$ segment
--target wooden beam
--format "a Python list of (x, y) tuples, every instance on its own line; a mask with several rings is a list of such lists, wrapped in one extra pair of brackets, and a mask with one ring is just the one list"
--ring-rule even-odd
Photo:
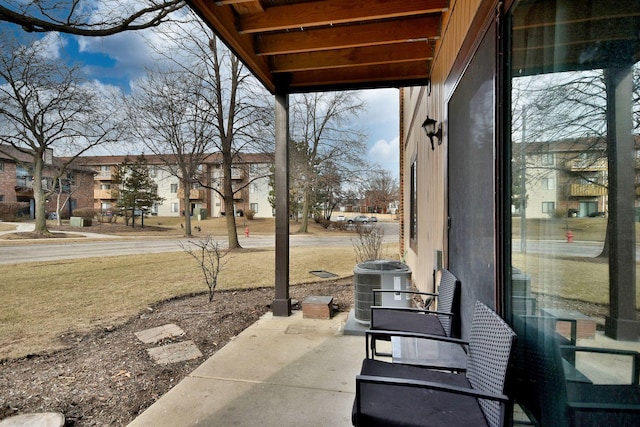
[(246, 3), (261, 3), (257, 0), (217, 0), (215, 1), (216, 5), (232, 5)]
[(249, 35), (239, 35), (235, 27), (235, 17), (231, 6), (216, 6), (207, 0), (189, 0), (188, 3), (203, 19), (216, 34), (220, 37), (230, 50), (234, 52), (272, 94), (275, 90), (275, 86), (266, 58), (259, 57), (254, 54), (253, 41), (253, 37)]
[(271, 69), (273, 73), (302, 71), (371, 65), (385, 64), (423, 60), (423, 61), (432, 60), (432, 50), (426, 42), (414, 42), (394, 45), (392, 49), (388, 45), (343, 49), (338, 50), (284, 55), (279, 55), (271, 58)]
[(352, 0), (347, 2), (343, 0), (325, 0), (306, 3), (298, 3), (290, 5), (272, 7), (267, 9), (262, 13), (241, 16), (238, 25), (239, 33), (259, 33), (280, 30), (295, 29), (334, 25), (342, 23), (357, 22), (439, 13), (447, 10), (448, 0)]
[(426, 39), (434, 39), (440, 37), (441, 20), (440, 16), (422, 17), (405, 19), (397, 23), (389, 22), (380, 22), (346, 26), (280, 33), (259, 35), (256, 39), (256, 54), (261, 55), (287, 54), (344, 48), (359, 47), (382, 44), (387, 44)]
[(260, 1), (256, 0), (239, 0), (234, 2), (233, 6), (236, 11), (239, 15), (246, 15), (250, 14), (261, 13), (265, 10), (262, 5)]
[(409, 85), (426, 84), (429, 75), (430, 61), (422, 61), (394, 64), (381, 64), (381, 65), (308, 71), (292, 73), (289, 88), (293, 92), (310, 88), (327, 88), (348, 87), (352, 88), (365, 87), (371, 88), (376, 87), (389, 87), (382, 84), (386, 82), (394, 82), (395, 86)]

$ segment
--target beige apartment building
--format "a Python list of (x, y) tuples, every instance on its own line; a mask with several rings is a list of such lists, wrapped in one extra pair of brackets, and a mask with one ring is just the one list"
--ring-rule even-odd
[[(256, 217), (273, 217), (273, 210), (269, 202), (269, 176), (273, 161), (271, 155), (260, 153), (246, 153), (236, 157), (232, 170), (233, 187), (236, 191), (234, 195), (235, 214), (240, 215), (249, 210), (253, 211)], [(191, 205), (189, 211), (197, 215), (220, 216), (225, 214), (223, 201), (217, 190), (221, 191), (223, 183), (222, 174), (222, 157), (218, 152), (207, 155), (200, 168), (201, 172), (200, 183), (190, 189), (190, 199)], [(169, 171), (162, 159), (154, 155), (145, 155), (151, 177), (157, 185), (158, 195), (164, 200), (152, 207), (150, 214), (160, 216), (181, 216), (186, 211), (183, 200), (184, 191), (178, 178)], [(134, 162), (136, 155), (118, 156), (85, 156), (78, 159), (78, 163), (95, 171), (93, 186), (93, 207), (104, 212), (115, 209), (116, 203), (113, 180), (116, 167), (124, 162), (127, 157)]]

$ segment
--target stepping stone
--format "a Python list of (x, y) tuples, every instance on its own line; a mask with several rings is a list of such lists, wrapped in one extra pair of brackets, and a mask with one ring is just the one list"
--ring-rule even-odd
[(165, 325), (141, 331), (135, 333), (136, 337), (145, 344), (149, 344), (156, 343), (162, 340), (182, 336), (185, 334), (183, 330), (175, 324), (167, 324)]
[(148, 354), (155, 363), (162, 365), (201, 358), (203, 355), (192, 340), (181, 342), (147, 349)]
[(10, 417), (0, 421), (0, 427), (63, 427), (65, 423), (65, 418), (63, 414), (56, 412), (47, 412), (45, 413), (37, 413), (23, 414)]

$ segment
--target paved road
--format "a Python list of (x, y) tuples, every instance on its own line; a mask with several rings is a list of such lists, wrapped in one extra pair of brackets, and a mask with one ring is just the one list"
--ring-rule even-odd
[[(0, 264), (14, 264), (27, 262), (48, 261), (56, 260), (136, 254), (150, 254), (155, 253), (178, 252), (183, 250), (181, 245), (188, 245), (190, 240), (198, 240), (197, 235), (193, 239), (181, 238), (148, 237), (143, 239), (115, 238), (108, 236), (110, 238), (97, 238), (86, 241), (62, 242), (49, 243), (37, 241), (32, 244), (25, 244), (22, 240), (14, 244), (10, 241), (3, 241), (0, 247)], [(351, 237), (345, 236), (325, 236), (321, 237), (310, 235), (291, 235), (290, 240), (290, 247), (327, 246), (352, 246)], [(253, 236), (247, 238), (241, 235), (239, 238), (241, 246), (248, 248), (263, 248), (275, 246), (275, 236)], [(398, 242), (398, 223), (390, 223), (385, 225), (385, 242)], [(221, 236), (216, 239), (224, 245), (227, 237)]]
[[(600, 242), (584, 241), (575, 241), (571, 243), (557, 240), (553, 241), (528, 240), (526, 244), (525, 252), (530, 253), (542, 253), (557, 256), (595, 257), (599, 255), (602, 251), (604, 244)], [(514, 239), (512, 245), (514, 253), (522, 252), (520, 240)], [(640, 261), (640, 247), (636, 247), (636, 261)]]

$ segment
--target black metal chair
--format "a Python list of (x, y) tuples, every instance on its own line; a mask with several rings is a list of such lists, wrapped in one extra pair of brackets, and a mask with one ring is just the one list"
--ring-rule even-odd
[[(514, 316), (514, 326), (520, 336), (514, 353), (515, 369), (512, 386), (513, 396), (537, 425), (544, 426), (634, 426), (640, 423), (640, 353), (634, 351), (575, 346), (567, 343), (567, 339), (560, 336), (556, 331), (554, 322), (531, 316)], [(629, 372), (629, 384), (595, 384), (579, 372), (572, 363), (576, 352), (608, 354), (618, 357), (631, 357), (631, 372)]]
[[(425, 308), (390, 307), (382, 306), (371, 306), (370, 331), (380, 330), (389, 331), (400, 331), (442, 336), (451, 336), (454, 317), (452, 309), (458, 295), (460, 282), (448, 269), (441, 269), (436, 280), (438, 284), (436, 293), (409, 291), (400, 291), (406, 293), (412, 293), (429, 296), (425, 304)], [(381, 355), (390, 356), (390, 354), (376, 352), (376, 340), (381, 339), (389, 339), (383, 335), (378, 336), (371, 334), (371, 347), (374, 355)], [(374, 293), (374, 301), (377, 301), (376, 294), (387, 292), (399, 292), (397, 291), (376, 289)], [(437, 301), (437, 311), (429, 310), (430, 304)]]
[(411, 365), (385, 362), (368, 358), (364, 360), (361, 372), (356, 378), (356, 396), (353, 408), (352, 421), (355, 426), (471, 426), (475, 427), (486, 425), (494, 427), (505, 425), (510, 409), (510, 399), (503, 392), (511, 351), (516, 335), (498, 315), (484, 304), (477, 301), (470, 330), (467, 370), (464, 375)]

